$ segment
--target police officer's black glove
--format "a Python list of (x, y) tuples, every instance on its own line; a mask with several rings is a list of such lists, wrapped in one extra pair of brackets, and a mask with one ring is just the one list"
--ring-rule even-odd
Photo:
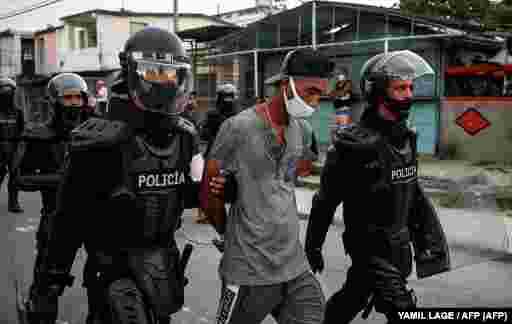
[(55, 285), (48, 287), (38, 287), (34, 285), (31, 287), (29, 295), (23, 306), (26, 311), (26, 317), (29, 324), (54, 324), (57, 318), (58, 312), (58, 297), (63, 289), (61, 286)]
[(221, 170), (220, 173), (223, 177), (224, 176), (226, 181), (224, 185), (224, 201), (227, 203), (233, 203), (236, 201), (237, 195), (237, 190), (238, 190), (236, 181), (235, 176), (232, 172), (225, 170)]
[(324, 269), (324, 263), (323, 256), (321, 250), (322, 249), (314, 249), (310, 250), (306, 250), (306, 255), (312, 271), (314, 272), (312, 273), (321, 273)]

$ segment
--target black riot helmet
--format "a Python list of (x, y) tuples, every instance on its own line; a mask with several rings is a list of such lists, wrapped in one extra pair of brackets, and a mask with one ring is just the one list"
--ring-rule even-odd
[(374, 104), (378, 97), (382, 97), (386, 100), (386, 88), (390, 80), (414, 80), (427, 75), (435, 75), (432, 67), (421, 57), (412, 51), (406, 50), (394, 51), (379, 54), (369, 59), (363, 66), (360, 73), (361, 91), (370, 104)]
[(216, 93), (217, 93), (216, 106), (217, 110), (222, 114), (228, 117), (232, 116), (235, 112), (235, 102), (237, 95), (237, 89), (233, 84), (227, 83), (228, 84), (223, 84), (218, 87)]
[(68, 133), (80, 123), (80, 118), (84, 110), (87, 109), (88, 97), (88, 89), (87, 84), (83, 78), (77, 74), (73, 73), (61, 73), (51, 79), (48, 84), (47, 89), (47, 97), (48, 101), (53, 108), (53, 121), (56, 123), (55, 126), (59, 132)]
[(4, 77), (0, 77), (0, 106), (3, 107), (7, 107), (7, 108), (12, 106), (14, 102), (14, 96), (17, 86), (15, 81), (10, 78)]
[(144, 111), (155, 112), (167, 115), (174, 115), (181, 109), (177, 106), (186, 104), (186, 95), (190, 84), (191, 66), (185, 49), (181, 41), (174, 33), (155, 27), (148, 27), (132, 35), (125, 44), (124, 50), (120, 55), (121, 63), (127, 83), (129, 95), (137, 108)]
[[(66, 109), (69, 108), (81, 108), (87, 103), (88, 93), (88, 89), (87, 84), (83, 78), (77, 74), (73, 73), (61, 73), (51, 79), (48, 84), (47, 89), (47, 98), (52, 106)], [(82, 105), (66, 104), (64, 98), (68, 96), (81, 96), (83, 100)]]

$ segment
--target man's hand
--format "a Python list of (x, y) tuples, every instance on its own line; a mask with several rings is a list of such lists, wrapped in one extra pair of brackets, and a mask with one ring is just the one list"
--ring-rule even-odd
[(307, 250), (306, 253), (307, 258), (313, 273), (321, 273), (324, 269), (324, 262), (321, 250), (319, 249), (316, 249), (312, 250)]
[(217, 176), (212, 177), (209, 184), (210, 192), (221, 197), (223, 197), (224, 193), (224, 186), (226, 182), (226, 180), (225, 176), (221, 175), (217, 175)]
[(224, 187), (226, 180), (224, 175), (222, 175), (217, 165), (217, 161), (213, 160), (208, 160), (206, 166), (205, 175), (203, 176), (200, 193), (200, 204), (201, 208), (204, 212), (206, 217), (220, 235), (225, 233), (226, 214), (224, 196)]
[(302, 177), (306, 177), (311, 175), (312, 167), (312, 161), (310, 160), (298, 160), (297, 163), (296, 172), (297, 176)]
[(219, 174), (211, 178), (210, 183), (210, 192), (215, 195), (217, 195), (223, 199), (227, 203), (232, 203), (236, 200), (237, 194), (237, 189), (238, 191), (236, 180), (234, 174), (228, 171), (220, 170)]

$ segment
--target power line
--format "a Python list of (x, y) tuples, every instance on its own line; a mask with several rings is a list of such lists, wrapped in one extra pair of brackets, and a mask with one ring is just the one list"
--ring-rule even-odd
[(10, 18), (27, 13), (32, 11), (52, 5), (56, 3), (64, 1), (65, 0), (47, 0), (40, 2), (31, 6), (16, 10), (13, 11), (15, 12), (8, 13), (4, 15), (0, 16), (0, 20), (2, 20)]
[(29, 10), (35, 7), (46, 4), (48, 1), (52, 1), (50, 0), (41, 0), (39, 1), (32, 1), (33, 3), (24, 7), (13, 9), (4, 13), (0, 14), (0, 18), (18, 14), (19, 13), (26, 10)]

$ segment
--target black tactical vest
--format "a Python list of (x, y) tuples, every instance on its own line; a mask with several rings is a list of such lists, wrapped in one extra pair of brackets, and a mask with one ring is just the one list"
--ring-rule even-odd
[(347, 199), (344, 204), (344, 213), (347, 230), (354, 230), (358, 232), (377, 232), (384, 231), (388, 233), (396, 233), (408, 226), (408, 220), (415, 197), (418, 173), (416, 147), (416, 136), (410, 131), (402, 149), (398, 149), (391, 144), (388, 139), (373, 130), (365, 130), (379, 138), (372, 153), (367, 155), (372, 158), (364, 159), (360, 169), (360, 179), (355, 179), (357, 183), (352, 191), (353, 199)]
[(150, 146), (142, 137), (134, 136), (127, 144), (114, 149), (107, 153), (99, 155), (98, 158), (108, 162), (102, 164), (101, 177), (98, 184), (98, 200), (96, 206), (85, 206), (91, 209), (93, 220), (90, 224), (102, 224), (96, 229), (88, 229), (96, 234), (87, 239), (98, 249), (105, 251), (109, 254), (154, 246), (167, 246), (174, 241), (174, 233), (185, 206), (185, 198), (188, 189), (191, 184), (190, 171), (190, 163), (193, 153), (191, 138), (189, 134), (178, 132), (169, 147), (160, 151)]
[(159, 152), (153, 148), (141, 137), (136, 138), (138, 147), (141, 154), (131, 161), (128, 172), (135, 198), (134, 205), (134, 225), (140, 223), (138, 235), (145, 241), (169, 242), (184, 208), (184, 196), (187, 186), (190, 182), (189, 174), (190, 162), (192, 158), (192, 151), (187, 146), (181, 133), (174, 140), (166, 152)]

